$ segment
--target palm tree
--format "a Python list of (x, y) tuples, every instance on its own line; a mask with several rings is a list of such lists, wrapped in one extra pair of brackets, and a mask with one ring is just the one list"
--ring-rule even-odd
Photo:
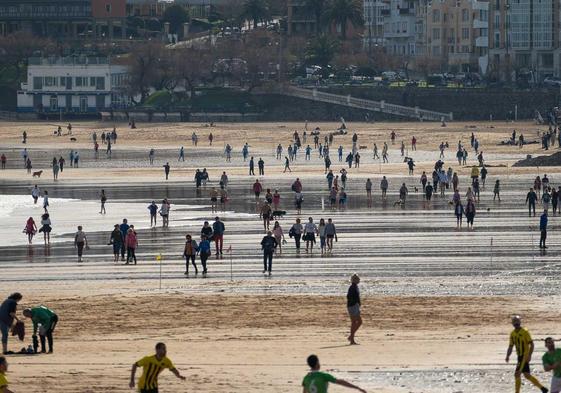
[(313, 15), (315, 20), (315, 24), (316, 34), (320, 33), (322, 29), (321, 28), (322, 17), (324, 13), (326, 6), (327, 0), (305, 0), (305, 7), (307, 11)]
[(342, 40), (346, 40), (347, 27), (348, 21), (355, 27), (363, 25), (364, 24), (362, 2), (359, 0), (331, 0), (325, 13), (325, 20), (329, 23), (334, 23), (341, 27), (341, 36)]
[(306, 63), (309, 65), (318, 65), (324, 67), (328, 66), (334, 57), (339, 47), (338, 41), (326, 35), (321, 35), (308, 42), (305, 52)]
[(265, 0), (245, 0), (242, 9), (242, 17), (246, 20), (253, 21), (253, 28), (256, 29), (259, 22), (267, 19), (269, 15), (268, 5)]

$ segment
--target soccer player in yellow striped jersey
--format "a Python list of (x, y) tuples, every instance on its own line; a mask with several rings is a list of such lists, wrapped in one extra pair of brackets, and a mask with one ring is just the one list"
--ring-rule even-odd
[(511, 333), (506, 358), (506, 362), (508, 363), (514, 347), (516, 348), (517, 358), (517, 364), (515, 372), (515, 393), (520, 393), (521, 385), (521, 375), (522, 375), (535, 386), (539, 388), (542, 393), (547, 393), (548, 389), (541, 384), (530, 372), (530, 364), (531, 358), (534, 348), (534, 344), (530, 334), (526, 329), (521, 326), (521, 316), (512, 316), (512, 324), (514, 329)]
[(138, 382), (138, 391), (141, 393), (158, 393), (158, 375), (166, 368), (170, 370), (175, 376), (183, 380), (187, 379), (180, 374), (171, 361), (166, 355), (167, 351), (165, 343), (157, 343), (155, 349), (157, 354), (145, 357), (132, 365), (130, 384), (130, 388), (135, 388), (135, 375), (138, 367), (143, 367), (143, 372)]

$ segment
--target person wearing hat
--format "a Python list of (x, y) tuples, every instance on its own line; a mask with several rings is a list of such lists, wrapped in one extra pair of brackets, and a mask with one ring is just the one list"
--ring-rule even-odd
[(36, 354), (38, 348), (37, 337), (37, 333), (38, 331), (41, 343), (41, 353), (46, 353), (46, 345), (45, 341), (48, 340), (49, 349), (48, 353), (53, 353), (53, 332), (58, 322), (58, 316), (50, 309), (44, 306), (40, 306), (29, 309), (24, 309), (23, 314), (24, 316), (31, 319), (33, 324), (33, 334), (34, 350)]
[(521, 326), (521, 317), (517, 315), (512, 317), (512, 324), (514, 328), (510, 335), (509, 346), (507, 352), (505, 361), (508, 363), (514, 347), (516, 348), (517, 358), (517, 363), (515, 373), (515, 393), (520, 393), (521, 385), (521, 375), (522, 375), (535, 386), (540, 389), (543, 393), (547, 393), (549, 390), (540, 383), (530, 372), (530, 362), (534, 348), (534, 344), (529, 331)]
[(348, 290), (347, 297), (347, 308), (351, 321), (350, 336), (349, 334), (348, 340), (351, 345), (356, 345), (355, 338), (355, 334), (362, 324), (362, 320), (360, 310), (361, 303), (360, 300), (360, 295), (358, 285), (360, 282), (360, 277), (356, 274), (351, 275), (351, 284)]

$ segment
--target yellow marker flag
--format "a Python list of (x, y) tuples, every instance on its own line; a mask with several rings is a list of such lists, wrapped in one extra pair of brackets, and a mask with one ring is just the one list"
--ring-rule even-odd
[(163, 255), (159, 254), (156, 256), (156, 260), (160, 262), (163, 260), (162, 256)]

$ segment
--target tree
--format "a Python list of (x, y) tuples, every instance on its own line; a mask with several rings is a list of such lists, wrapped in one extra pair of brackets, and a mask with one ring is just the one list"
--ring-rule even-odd
[(164, 13), (163, 18), (164, 22), (170, 23), (170, 34), (176, 34), (181, 35), (183, 30), (183, 24), (189, 21), (189, 15), (186, 9), (180, 5), (174, 4), (167, 8)]
[(327, 0), (305, 0), (305, 7), (307, 11), (311, 13), (314, 17), (315, 21), (316, 34), (320, 33), (322, 29), (321, 28), (322, 18), (324, 14), (327, 3)]
[(3, 73), (10, 70), (14, 77), (14, 82), (17, 83), (25, 76), (28, 58), (35, 55), (44, 56), (51, 54), (55, 54), (57, 50), (55, 43), (49, 39), (37, 37), (27, 32), (20, 31), (6, 36), (0, 36), (0, 72)]
[(212, 66), (214, 62), (210, 52), (206, 49), (192, 48), (177, 49), (174, 59), (176, 74), (176, 78), (184, 82), (185, 87), (190, 93), (191, 97), (194, 97), (196, 88), (200, 84), (211, 78), (212, 72)]
[(328, 65), (333, 59), (339, 47), (339, 43), (337, 41), (326, 35), (322, 35), (310, 41), (306, 49), (306, 63), (309, 65), (318, 65), (324, 67)]
[(361, 26), (364, 24), (362, 4), (360, 0), (331, 0), (325, 12), (325, 19), (327, 23), (333, 23), (336, 25), (341, 27), (341, 36), (342, 40), (346, 40), (347, 36), (347, 27), (349, 22), (355, 27)]
[(131, 97), (140, 95), (140, 104), (144, 103), (150, 92), (150, 88), (161, 84), (161, 71), (159, 67), (162, 58), (166, 53), (166, 49), (161, 43), (149, 42), (147, 43), (141, 43), (134, 45), (125, 60), (129, 68), (128, 90)]
[(253, 29), (257, 28), (259, 22), (267, 20), (269, 16), (269, 8), (267, 2), (264, 0), (245, 0), (245, 1), (242, 7), (242, 17), (246, 20), (253, 22)]

